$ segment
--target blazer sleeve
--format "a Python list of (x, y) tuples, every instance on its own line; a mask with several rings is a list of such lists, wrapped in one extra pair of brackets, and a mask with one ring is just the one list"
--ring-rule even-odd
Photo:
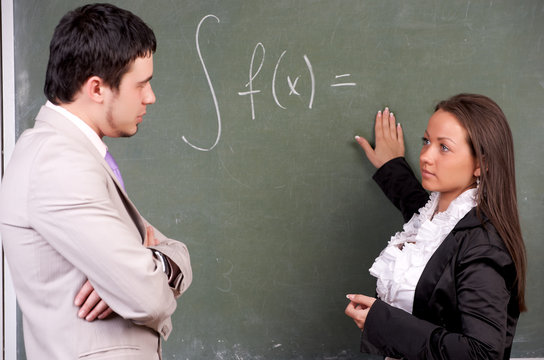
[(155, 236), (159, 241), (158, 245), (149, 247), (161, 252), (161, 253), (167, 257), (171, 267), (175, 267), (178, 271), (172, 275), (168, 282), (176, 298), (180, 297), (187, 289), (192, 282), (193, 277), (189, 253), (187, 247), (182, 243), (176, 240), (171, 239), (167, 237), (154, 227), (153, 227)]
[(502, 359), (505, 351), (508, 321), (508, 306), (511, 298), (509, 280), (515, 272), (511, 259), (504, 249), (490, 245), (480, 245), (468, 249), (457, 264), (456, 280), (457, 310), (459, 314), (459, 329), (451, 331), (441, 324), (436, 324), (417, 318), (411, 314), (378, 300), (374, 303), (369, 312), (362, 337), (361, 351), (408, 359)]
[(425, 205), (429, 197), (427, 191), (423, 188), (410, 167), (404, 157), (398, 157), (389, 161), (377, 170), (373, 177), (384, 193), (389, 199), (401, 212), (406, 223), (419, 209)]
[[(30, 226), (48, 241), (52, 247), (64, 257), (89, 280), (101, 298), (120, 316), (137, 324), (151, 328), (167, 338), (171, 330), (171, 316), (177, 306), (174, 294), (150, 250), (142, 245), (142, 236), (135, 225), (124, 212), (123, 207), (114, 201), (106, 170), (84, 149), (59, 136), (43, 143), (35, 157), (30, 176), (28, 206)], [(187, 257), (184, 246), (172, 246), (179, 255), (167, 251), (174, 259)]]

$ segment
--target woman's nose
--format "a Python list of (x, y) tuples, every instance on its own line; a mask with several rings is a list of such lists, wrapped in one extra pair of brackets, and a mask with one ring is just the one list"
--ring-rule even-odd
[(428, 145), (424, 145), (421, 150), (420, 155), (420, 162), (423, 163), (431, 163), (432, 161), (432, 150), (430, 146)]

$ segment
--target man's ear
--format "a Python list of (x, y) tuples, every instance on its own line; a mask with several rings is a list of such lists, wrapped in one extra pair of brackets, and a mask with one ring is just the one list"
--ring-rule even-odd
[(86, 94), (91, 101), (98, 103), (103, 103), (106, 91), (106, 86), (104, 82), (100, 77), (96, 76), (90, 76), (85, 82), (83, 86), (84, 93)]

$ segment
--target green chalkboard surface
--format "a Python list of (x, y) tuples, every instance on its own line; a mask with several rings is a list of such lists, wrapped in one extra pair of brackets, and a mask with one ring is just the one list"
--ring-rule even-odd
[[(144, 216), (165, 233), (188, 244), (194, 268), (194, 284), (180, 300), (174, 318), (175, 330), (164, 346), (165, 359), (366, 359), (358, 352), (359, 330), (344, 314), (346, 292), (374, 293), (375, 282), (367, 270), (393, 233), (401, 229), (402, 218), (371, 180), (373, 169), (353, 140), (354, 135), (372, 136), (375, 111), (390, 106), (405, 129), (408, 161), (417, 167), (421, 137), (435, 102), (460, 92), (484, 93), (497, 101), (508, 116), (515, 138), (520, 213), (529, 258), (528, 299), (530, 311), (520, 318), (513, 351), (515, 357), (544, 357), (544, 261), (544, 224), (543, 145), (544, 129), (544, 4), (543, 0), (491, 0), (455, 1), (433, 0), (157, 0), (129, 0), (112, 2), (139, 15), (154, 29), (158, 39), (153, 84), (157, 99), (134, 138), (107, 140), (122, 170), (128, 192)], [(14, 0), (17, 134), (33, 125), (34, 117), (45, 100), (42, 91), (50, 36), (63, 13), (85, 2), (70, 0), (18, 0)]]

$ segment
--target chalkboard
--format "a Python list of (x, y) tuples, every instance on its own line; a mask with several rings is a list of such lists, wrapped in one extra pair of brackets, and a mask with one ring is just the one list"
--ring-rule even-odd
[[(408, 161), (417, 168), (421, 134), (436, 102), (460, 92), (484, 93), (497, 101), (508, 116), (515, 138), (520, 215), (529, 258), (528, 293), (529, 312), (521, 316), (513, 349), (514, 357), (544, 357), (543, 263), (544, 160), (544, 3), (540, 0), (451, 1), (431, 0), (251, 0), (162, 0), (158, 1), (130, 0), (112, 2), (139, 15), (155, 30), (158, 41), (152, 85), (157, 96), (136, 136), (130, 139), (107, 139), (123, 173), (129, 194), (144, 216), (169, 236), (186, 242), (192, 255), (195, 283), (181, 299), (174, 317), (175, 330), (164, 346), (165, 359), (366, 359), (358, 352), (359, 330), (343, 313), (348, 292), (374, 293), (375, 282), (367, 270), (393, 233), (401, 228), (402, 218), (371, 180), (374, 170), (353, 140), (355, 134), (371, 138), (375, 113), (389, 105), (405, 129)], [(42, 91), (50, 36), (63, 13), (85, 2), (70, 0), (45, 1), (19, 0), (14, 1), (17, 135), (33, 124), (36, 113), (45, 100)]]

